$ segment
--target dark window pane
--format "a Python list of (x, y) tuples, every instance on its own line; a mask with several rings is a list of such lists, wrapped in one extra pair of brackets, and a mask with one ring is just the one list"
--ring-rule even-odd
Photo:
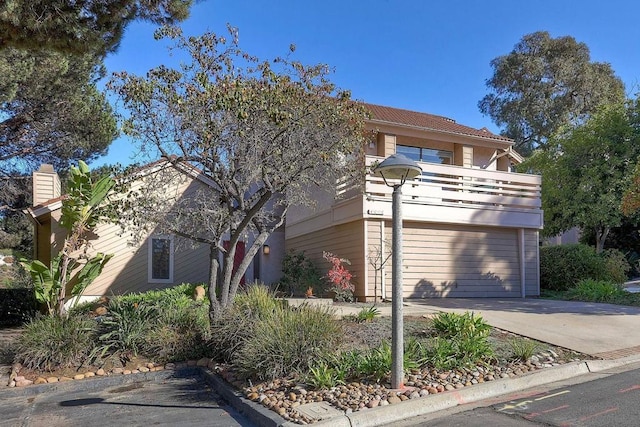
[(171, 244), (170, 239), (164, 239), (154, 238), (152, 241), (152, 279), (170, 279), (170, 254)]

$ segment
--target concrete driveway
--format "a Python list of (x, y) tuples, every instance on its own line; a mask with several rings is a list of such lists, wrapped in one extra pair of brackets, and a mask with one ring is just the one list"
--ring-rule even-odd
[(545, 342), (605, 359), (613, 359), (640, 353), (640, 307), (629, 307), (609, 304), (551, 300), (533, 298), (521, 299), (444, 299), (407, 300), (404, 310), (404, 314), (426, 314), (440, 311), (459, 312), (471, 311), (480, 315), (492, 326)]

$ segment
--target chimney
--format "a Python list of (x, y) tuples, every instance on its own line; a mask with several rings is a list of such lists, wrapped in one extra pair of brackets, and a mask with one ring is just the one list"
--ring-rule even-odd
[(59, 176), (55, 171), (52, 165), (48, 164), (42, 164), (39, 169), (33, 173), (33, 206), (37, 206), (50, 200), (61, 196), (61, 185)]

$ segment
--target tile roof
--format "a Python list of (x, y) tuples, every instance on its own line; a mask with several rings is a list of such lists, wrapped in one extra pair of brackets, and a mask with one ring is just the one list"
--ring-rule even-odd
[(491, 139), (504, 142), (514, 142), (509, 138), (494, 134), (485, 127), (481, 129), (477, 129), (462, 125), (457, 123), (453, 120), (442, 116), (389, 107), (365, 103), (362, 104), (371, 112), (371, 120), (411, 126), (438, 131)]

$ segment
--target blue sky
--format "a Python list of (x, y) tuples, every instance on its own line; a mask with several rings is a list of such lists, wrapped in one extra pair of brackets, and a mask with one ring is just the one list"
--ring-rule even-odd
[[(195, 5), (190, 18), (181, 25), (187, 34), (201, 34), (206, 30), (225, 34), (227, 23), (238, 28), (241, 48), (264, 59), (286, 54), (291, 43), (297, 46), (294, 58), (308, 64), (325, 63), (334, 68), (333, 81), (341, 88), (351, 90), (353, 98), (367, 102), (447, 116), (462, 124), (478, 128), (486, 127), (497, 133), (498, 128), (478, 111), (477, 103), (487, 92), (485, 82), (491, 75), (490, 61), (495, 57), (509, 53), (524, 34), (542, 30), (549, 31), (553, 37), (569, 35), (588, 45), (593, 61), (608, 62), (625, 84), (629, 96), (638, 92), (640, 81), (640, 27), (637, 20), (640, 15), (640, 3), (633, 0), (610, 0), (606, 2), (591, 0), (542, 0), (534, 1), (494, 0), (306, 0), (205, 0)], [(136, 23), (128, 27), (118, 52), (106, 58), (108, 72), (125, 70), (140, 75), (160, 64), (175, 65), (175, 59), (169, 56), (165, 43), (153, 40), (154, 25)], [(137, 154), (135, 142), (121, 138), (112, 144), (107, 155), (91, 164), (131, 163)]]

